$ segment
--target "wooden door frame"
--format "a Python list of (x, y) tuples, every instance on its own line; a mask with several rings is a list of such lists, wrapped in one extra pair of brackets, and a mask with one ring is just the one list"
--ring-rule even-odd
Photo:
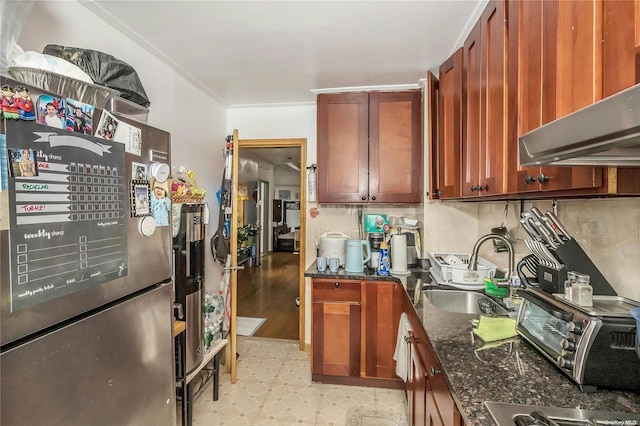
[[(299, 350), (305, 351), (305, 344), (306, 292), (304, 276), (306, 261), (306, 160), (307, 138), (257, 139), (237, 139), (237, 131), (234, 131), (234, 138), (237, 142), (234, 146), (234, 157), (233, 178), (234, 194), (237, 193), (238, 179), (238, 163), (240, 155), (240, 149), (247, 148), (300, 148), (300, 162), (301, 166), (300, 177), (300, 239), (299, 262), (299, 295), (300, 299), (299, 318)], [(237, 273), (236, 279), (232, 281), (232, 325), (235, 326), (235, 321), (237, 310)], [(236, 345), (236, 335), (234, 331), (231, 337), (231, 346), (232, 354), (235, 353)], [(232, 367), (232, 382), (234, 381), (235, 371)], [(234, 259), (234, 264), (237, 264), (237, 259)], [(235, 204), (232, 211), (236, 211)], [(233, 224), (234, 229), (238, 225)]]

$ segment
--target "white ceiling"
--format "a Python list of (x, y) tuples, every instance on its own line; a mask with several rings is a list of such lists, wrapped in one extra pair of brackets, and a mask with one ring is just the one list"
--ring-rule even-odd
[(461, 36), (487, 0), (358, 1), (148, 1), (78, 0), (85, 6), (159, 57), (202, 90), (226, 106), (236, 106), (316, 102), (312, 89), (391, 85), (417, 85), (429, 70), (435, 70), (461, 43)]

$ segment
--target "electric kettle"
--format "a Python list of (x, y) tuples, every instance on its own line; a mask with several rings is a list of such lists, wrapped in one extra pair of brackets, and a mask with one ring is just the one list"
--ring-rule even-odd
[(364, 266), (371, 258), (371, 248), (368, 240), (347, 240), (345, 243), (346, 249), (345, 272), (350, 273), (362, 274), (364, 270)]

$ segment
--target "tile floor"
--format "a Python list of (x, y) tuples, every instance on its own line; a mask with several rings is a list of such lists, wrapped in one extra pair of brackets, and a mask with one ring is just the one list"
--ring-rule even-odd
[(405, 419), (405, 405), (402, 390), (311, 383), (310, 353), (298, 351), (298, 341), (249, 337), (238, 337), (238, 348), (237, 379), (235, 384), (231, 384), (228, 374), (221, 375), (221, 383), (218, 401), (212, 401), (211, 382), (195, 399), (193, 407), (193, 425), (331, 425), (342, 426), (346, 424), (346, 413), (349, 408), (364, 407), (374, 410), (398, 412)]

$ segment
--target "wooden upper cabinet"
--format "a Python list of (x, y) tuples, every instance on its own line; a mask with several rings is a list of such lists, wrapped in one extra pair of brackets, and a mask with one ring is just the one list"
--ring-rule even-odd
[[(608, 0), (603, 2), (603, 13), (602, 90), (602, 98), (610, 96), (635, 84), (640, 83), (640, 0)], [(624, 194), (640, 194), (640, 168), (619, 167), (615, 169), (611, 168), (607, 171), (610, 177), (615, 172), (615, 179), (609, 178), (608, 192)]]
[(460, 197), (461, 192), (461, 156), (462, 122), (463, 48), (461, 48), (439, 67), (439, 90), (438, 117), (439, 123), (438, 128), (437, 157), (438, 183), (435, 195), (439, 199)]
[(506, 16), (506, 2), (499, 0), (489, 3), (464, 44), (464, 77), (463, 96), (464, 102), (462, 152), (462, 196), (493, 195), (505, 193), (504, 181), (509, 117), (515, 112), (508, 107), (509, 86), (508, 81), (508, 54)]
[[(569, 1), (513, 0), (509, 2), (510, 34), (517, 34), (518, 114), (517, 133), (518, 137), (538, 127), (599, 100), (602, 96), (601, 60), (602, 56), (601, 33), (602, 13), (601, 0)], [(509, 155), (510, 165), (515, 168), (517, 177), (508, 179), (508, 192), (581, 190), (588, 194), (603, 185), (603, 169), (595, 167), (519, 167), (514, 155)]]
[(425, 105), (427, 105), (427, 121), (425, 129), (427, 152), (426, 160), (429, 165), (428, 184), (429, 199), (438, 199), (439, 177), (439, 171), (437, 159), (439, 155), (438, 148), (439, 109), (438, 107), (439, 81), (430, 70), (427, 74), (427, 79), (425, 99)]
[(422, 203), (422, 150), (421, 95), (419, 91), (385, 92), (330, 94), (319, 95), (317, 103), (318, 202), (323, 203)]
[(369, 189), (367, 202), (361, 198), (361, 202), (392, 203), (422, 203), (422, 195), (422, 99), (421, 92), (416, 90), (400, 92), (370, 92), (369, 97), (370, 112), (369, 123)]
[(482, 50), (481, 33), (482, 19), (477, 22), (464, 44), (463, 57), (463, 108), (462, 163), (462, 196), (476, 195), (485, 187), (479, 184), (480, 173), (479, 166), (482, 148), (481, 146), (486, 139), (482, 134), (482, 117), (484, 109), (482, 105)]
[(361, 197), (368, 193), (368, 163), (369, 101), (367, 93), (343, 93), (339, 94), (322, 94), (317, 97), (317, 150), (318, 172), (318, 202), (323, 203), (347, 203), (362, 202)]

